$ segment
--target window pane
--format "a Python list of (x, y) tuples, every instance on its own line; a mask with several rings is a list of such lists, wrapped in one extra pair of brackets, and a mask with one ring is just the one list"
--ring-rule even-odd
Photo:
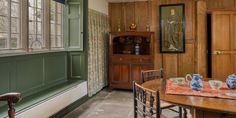
[(62, 24), (62, 14), (57, 14), (57, 24)]
[(36, 34), (35, 28), (36, 26), (35, 27), (35, 22), (29, 22), (29, 34)]
[(62, 43), (63, 45), (62, 40), (62, 36), (57, 36), (57, 47), (63, 47), (63, 46)]
[(36, 44), (40, 45), (40, 48), (44, 47), (43, 46), (43, 39), (41, 35), (37, 35), (37, 39), (38, 43)]
[(50, 29), (51, 29), (50, 33), (52, 34), (50, 35), (55, 35), (55, 24), (51, 24)]
[(19, 29), (20, 31), (19, 27), (20, 23), (19, 19), (15, 18), (12, 18), (11, 21), (11, 33), (20, 33), (20, 32)]
[(62, 13), (62, 5), (59, 3), (57, 3), (57, 13)]
[(29, 6), (34, 7), (35, 7), (35, 0), (29, 0)]
[(37, 34), (42, 34), (42, 23), (41, 22), (37, 22)]
[(28, 10), (29, 14), (29, 20), (31, 21), (36, 19), (34, 18), (35, 16), (34, 8), (30, 7), (29, 8), (29, 12)]
[(51, 23), (55, 23), (55, 13), (53, 12), (51, 12), (50, 17), (50, 21)]
[(0, 32), (6, 32), (4, 33), (8, 32), (8, 28), (9, 30), (8, 26), (8, 22), (7, 17), (4, 17), (0, 16)]
[(62, 33), (62, 26), (61, 25), (57, 25), (57, 35), (61, 35)]
[(51, 47), (56, 47), (55, 40), (55, 35), (51, 35), (50, 37), (51, 41)]
[(8, 0), (0, 0), (0, 15), (2, 15), (7, 16), (8, 14)]
[(56, 10), (56, 6), (55, 1), (51, 1), (50, 4), (50, 8), (51, 12), (55, 12)]
[(42, 12), (43, 14), (42, 4), (42, 0), (31, 0), (29, 1), (32, 7), (29, 7), (29, 47), (31, 48), (40, 49), (44, 47), (44, 42), (42, 36), (42, 28), (43, 16)]
[(19, 0), (11, 0), (14, 2), (19, 2)]
[(37, 0), (37, 8), (42, 8), (42, 5), (41, 0)]
[(12, 3), (11, 6), (11, 16), (14, 17), (19, 17), (19, 13), (20, 9), (19, 8), (19, 4), (17, 3)]
[(37, 21), (42, 21), (42, 10), (41, 9), (37, 9), (37, 16), (36, 14)]
[(18, 48), (19, 44), (20, 46), (19, 42), (20, 38), (19, 39), (19, 34), (13, 34), (11, 35), (10, 46), (12, 48)]
[(61, 48), (63, 47), (63, 43), (62, 32), (63, 31), (62, 26), (62, 5), (57, 3), (52, 0), (51, 1), (50, 10), (51, 26), (50, 26), (51, 31), (50, 35), (51, 33), (50, 39), (51, 37), (51, 47), (54, 48)]
[(7, 33), (0, 33), (0, 49), (2, 49), (6, 48), (7, 44), (7, 41), (8, 37)]

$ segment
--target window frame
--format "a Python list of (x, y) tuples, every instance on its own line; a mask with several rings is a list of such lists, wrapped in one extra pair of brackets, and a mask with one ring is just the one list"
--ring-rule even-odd
[[(45, 17), (45, 13), (47, 12), (44, 12), (45, 8), (45, 3), (47, 2), (43, 0), (39, 0), (41, 1), (40, 4), (41, 2), (41, 7), (42, 8), (38, 7), (38, 0), (34, 0), (35, 3), (34, 6), (30, 6), (28, 3), (28, 9), (30, 8), (34, 11), (32, 12), (37, 15), (38, 13), (38, 9), (41, 12), (40, 17), (41, 21), (37, 19), (38, 18), (34, 15), (32, 16), (33, 18), (32, 23), (33, 23), (35, 27), (33, 28), (34, 30), (34, 34), (31, 34), (30, 33), (29, 29), (31, 28), (29, 28), (30, 22), (30, 11), (28, 10), (28, 47), (30, 51), (33, 51), (42, 50), (46, 49), (46, 45), (47, 39), (45, 38), (43, 30), (44, 30), (45, 24), (46, 22)], [(37, 48), (32, 46), (34, 41), (39, 42), (41, 45), (41, 47)], [(38, 32), (38, 24), (41, 23), (41, 31), (40, 31), (41, 33)], [(30, 36), (31, 35), (33, 38), (33, 40), (32, 44), (29, 43), (31, 43), (29, 38)], [(41, 40), (37, 38), (39, 37), (37, 36), (41, 37)]]
[[(50, 1), (50, 11), (49, 15), (50, 13), (50, 19), (51, 17), (51, 2), (54, 2), (55, 4), (54, 19), (55, 22), (53, 23), (51, 23), (51, 18), (49, 22), (50, 22), (50, 35), (49, 33), (50, 37), (49, 35), (50, 39), (50, 48), (54, 50), (59, 49), (63, 49), (65, 48), (64, 31), (64, 21), (63, 23), (64, 17), (63, 18), (64, 14), (64, 8), (62, 4), (61, 6), (61, 3), (56, 2), (52, 0), (48, 0)], [(51, 35), (52, 37), (51, 33), (52, 29), (51, 31), (51, 25), (53, 24), (55, 25), (53, 25), (55, 29), (54, 30), (54, 34), (55, 32), (54, 36), (54, 40), (56, 41), (58, 36), (62, 37), (61, 38), (61, 46), (57, 47), (53, 47), (51, 44), (52, 42)], [(61, 33), (62, 34), (58, 35), (57, 26), (60, 25), (61, 27)], [(61, 24), (58, 23), (58, 14), (60, 14), (61, 14)], [(58, 6), (60, 5), (61, 7), (61, 12), (59, 13), (58, 10)]]
[[(34, 49), (30, 48), (29, 43), (29, 0), (19, 0), (19, 19), (20, 17), (19, 26), (20, 26), (19, 31), (19, 38), (20, 40), (19, 45), (17, 49), (0, 49), (0, 57), (16, 55), (27, 54), (43, 53), (52, 52), (56, 52), (65, 51), (66, 49), (64, 35), (65, 35), (64, 32), (65, 29), (63, 29), (64, 27), (64, 7), (66, 7), (62, 5), (62, 24), (62, 47), (58, 48), (52, 48), (50, 42), (51, 44), (50, 33), (50, 1), (52, 0), (42, 0), (42, 10), (43, 8), (42, 15), (42, 36), (42, 40), (44, 40), (44, 44), (43, 48), (38, 49)], [(7, 11), (7, 12), (11, 12), (11, 9)]]
[[(21, 5), (21, 0), (18, 1), (18, 2), (11, 0), (6, 0), (7, 4), (7, 9), (6, 13), (8, 14), (4, 15), (0, 15), (1, 17), (5, 17), (7, 21), (7, 23), (6, 32), (0, 32), (4, 34), (5, 33), (7, 38), (6, 41), (5, 48), (1, 48), (0, 50), (0, 54), (2, 52), (6, 52), (18, 50), (22, 49), (21, 36), (21, 9), (20, 11)], [(12, 5), (13, 7), (12, 3), (18, 4), (19, 6), (18, 5), (19, 14), (18, 12), (18, 17), (16, 17), (12, 16)], [(11, 42), (13, 35), (18, 35), (18, 39), (16, 44), (17, 44), (15, 48), (13, 46), (12, 48)], [(16, 23), (17, 29), (18, 32), (13, 33), (12, 28), (13, 25), (12, 24), (13, 19), (18, 20), (18, 21), (17, 25)]]

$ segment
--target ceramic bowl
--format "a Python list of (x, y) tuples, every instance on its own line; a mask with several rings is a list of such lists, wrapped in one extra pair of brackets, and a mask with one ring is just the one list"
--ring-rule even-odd
[(219, 90), (222, 86), (223, 82), (219, 80), (209, 80), (209, 84), (213, 90)]
[(170, 78), (174, 84), (183, 85), (186, 83), (185, 78), (183, 77), (176, 77), (174, 78)]

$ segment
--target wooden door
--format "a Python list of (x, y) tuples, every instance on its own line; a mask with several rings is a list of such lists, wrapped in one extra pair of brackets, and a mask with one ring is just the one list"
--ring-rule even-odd
[(231, 74), (236, 73), (236, 63), (235, 65), (236, 57), (236, 12), (234, 11), (215, 11), (217, 12), (212, 12), (212, 78), (218, 79), (224, 81), (230, 73)]

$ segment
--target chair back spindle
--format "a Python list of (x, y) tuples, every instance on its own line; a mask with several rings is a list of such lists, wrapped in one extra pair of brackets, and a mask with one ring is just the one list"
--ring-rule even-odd
[(134, 118), (138, 118), (138, 116), (142, 118), (160, 118), (161, 111), (160, 106), (160, 102), (159, 91), (154, 91), (143, 87), (135, 82), (133, 82), (133, 86), (134, 100)]

